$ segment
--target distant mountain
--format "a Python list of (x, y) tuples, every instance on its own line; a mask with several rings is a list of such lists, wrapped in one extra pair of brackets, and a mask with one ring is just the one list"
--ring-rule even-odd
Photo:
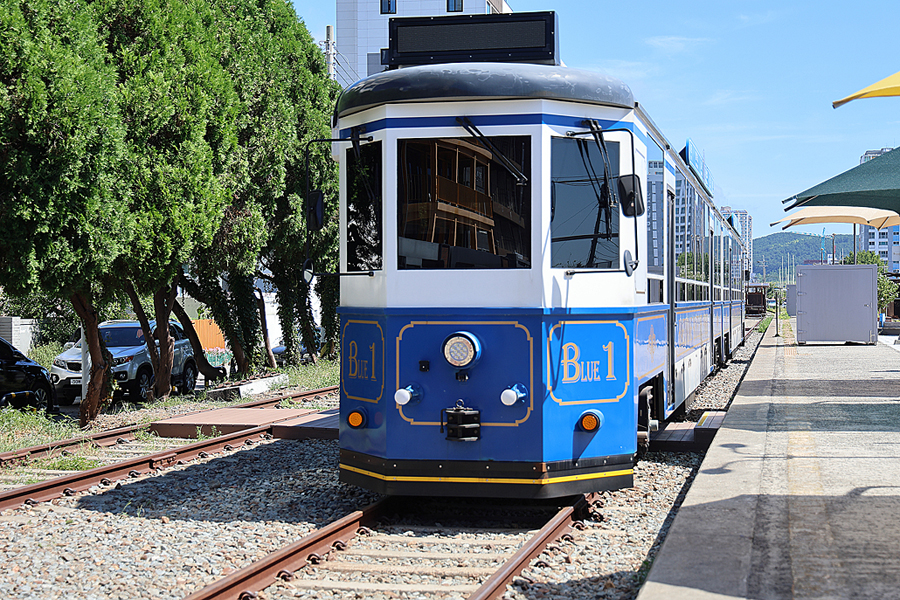
[[(788, 268), (791, 265), (802, 265), (806, 261), (823, 261), (823, 236), (788, 232), (779, 232), (755, 239), (753, 243), (753, 270), (758, 281), (763, 281), (763, 261), (765, 261), (766, 281), (773, 282), (782, 279), (787, 280), (791, 274)], [(849, 234), (837, 234), (834, 243), (838, 260), (843, 256), (851, 254), (853, 250), (853, 236)], [(825, 256), (832, 254), (832, 235), (824, 237)]]

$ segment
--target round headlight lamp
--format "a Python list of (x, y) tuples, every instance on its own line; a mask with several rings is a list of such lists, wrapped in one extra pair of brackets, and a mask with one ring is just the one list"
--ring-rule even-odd
[(452, 366), (458, 369), (465, 369), (473, 366), (480, 356), (481, 352), (481, 346), (479, 341), (473, 334), (466, 332), (456, 332), (447, 337), (443, 343), (442, 348), (442, 354), (447, 362)]

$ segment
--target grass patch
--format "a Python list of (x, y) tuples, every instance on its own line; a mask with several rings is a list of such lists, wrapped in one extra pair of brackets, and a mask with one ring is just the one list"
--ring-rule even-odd
[(321, 359), (315, 364), (310, 363), (296, 366), (286, 367), (283, 371), (288, 377), (288, 387), (303, 387), (307, 389), (317, 389), (331, 386), (338, 385), (340, 380), (340, 360), (331, 360)]
[(47, 418), (43, 412), (5, 408), (0, 411), (0, 453), (81, 436), (85, 434), (78, 426), (76, 421), (65, 420), (59, 421)]
[(768, 315), (761, 321), (756, 330), (761, 333), (765, 333), (769, 325), (773, 319), (773, 315)]
[(103, 466), (103, 461), (88, 456), (72, 455), (45, 459), (34, 460), (29, 466), (35, 468), (51, 470), (70, 471), (83, 471), (98, 467)]

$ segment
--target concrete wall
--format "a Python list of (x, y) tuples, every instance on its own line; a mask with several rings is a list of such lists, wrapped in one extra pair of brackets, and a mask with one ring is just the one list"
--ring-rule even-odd
[(25, 319), (14, 316), (0, 316), (0, 336), (11, 344), (21, 352), (27, 355), (31, 348), (34, 335), (34, 330), (36, 326), (36, 321), (32, 319)]

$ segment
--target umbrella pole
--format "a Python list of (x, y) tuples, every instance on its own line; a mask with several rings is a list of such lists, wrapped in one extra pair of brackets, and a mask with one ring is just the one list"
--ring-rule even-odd
[(854, 264), (857, 264), (857, 238), (856, 223), (854, 223), (853, 226), (853, 238)]

